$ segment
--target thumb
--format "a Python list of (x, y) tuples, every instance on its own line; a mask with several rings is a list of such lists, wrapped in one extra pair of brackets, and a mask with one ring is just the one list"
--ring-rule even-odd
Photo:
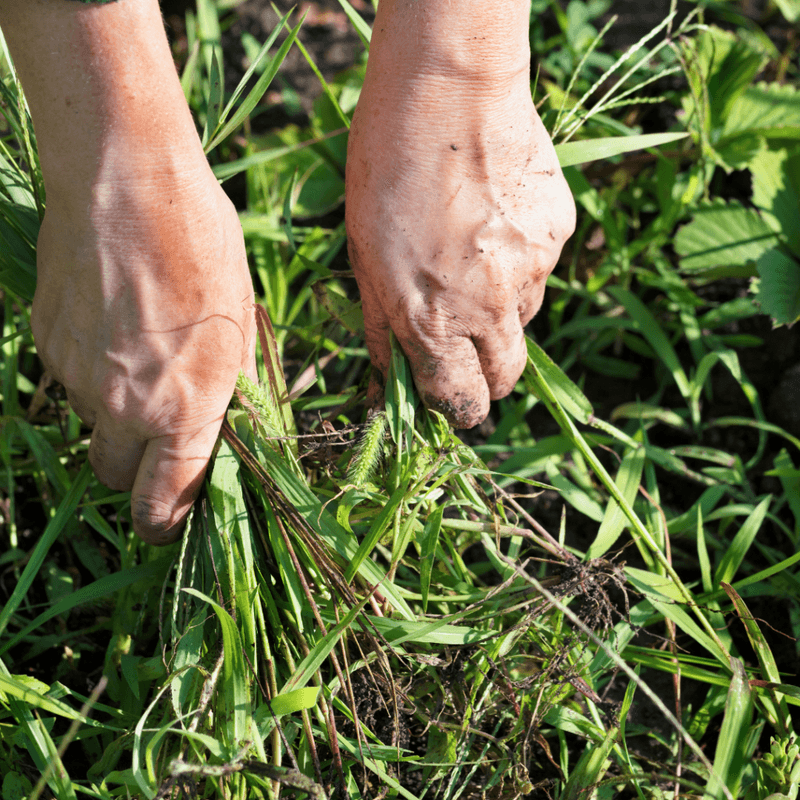
[(144, 451), (132, 491), (131, 504), (134, 530), (145, 542), (155, 545), (165, 545), (174, 541), (180, 536), (184, 522), (199, 492), (210, 456), (216, 442), (221, 422), (217, 420), (192, 436), (180, 435), (167, 435), (149, 440)]

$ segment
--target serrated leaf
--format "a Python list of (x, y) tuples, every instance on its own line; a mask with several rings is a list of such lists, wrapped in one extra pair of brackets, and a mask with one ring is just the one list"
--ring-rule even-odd
[(766, 150), (758, 155), (751, 163), (753, 190), (752, 201), (756, 205), (770, 214), (764, 216), (767, 222), (774, 221), (774, 228), (787, 237), (789, 246), (795, 254), (800, 255), (800, 154), (791, 155), (785, 148), (780, 150)]
[[(712, 130), (723, 125), (729, 116), (731, 108), (750, 84), (760, 68), (763, 61), (763, 54), (754, 50), (747, 41), (731, 33), (714, 28), (706, 33), (714, 38), (714, 49), (717, 56), (712, 72), (707, 81), (708, 94), (710, 105)], [(727, 40), (728, 47), (720, 59), (720, 42), (723, 37)]]
[(758, 133), (764, 136), (779, 138), (800, 138), (800, 93), (790, 84), (783, 85), (763, 82), (747, 88), (732, 105), (726, 117), (723, 132), (723, 137), (730, 137), (743, 132)]
[(767, 149), (767, 141), (765, 137), (757, 133), (744, 133), (724, 140), (715, 146), (716, 158), (726, 170), (736, 170), (748, 168), (755, 157)]
[(742, 266), (757, 259), (765, 252), (777, 244), (778, 236), (769, 224), (755, 210), (744, 208), (740, 203), (717, 200), (699, 207), (691, 222), (679, 229), (674, 239), (675, 250), (681, 256), (680, 267), (684, 270), (699, 271), (721, 266)]
[(732, 33), (713, 26), (707, 26), (690, 44), (686, 44), (687, 57), (691, 59), (692, 67), (688, 75), (695, 95), (707, 97), (707, 109), (704, 122), (708, 132), (719, 132), (724, 126), (733, 105), (750, 84), (760, 68), (764, 56), (745, 39)]
[(760, 283), (756, 301), (760, 303), (763, 312), (769, 315), (779, 324), (791, 324), (800, 319), (800, 263), (777, 249), (770, 249), (757, 260), (757, 267), (760, 278)]

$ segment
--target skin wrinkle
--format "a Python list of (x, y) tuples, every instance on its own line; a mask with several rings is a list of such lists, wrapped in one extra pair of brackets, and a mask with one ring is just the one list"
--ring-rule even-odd
[(0, 22), (23, 83), (35, 125), (48, 202), (37, 245), (38, 280), (31, 321), (37, 348), (46, 368), (64, 383), (68, 398), (81, 418), (95, 426), (89, 456), (101, 479), (109, 485), (133, 484), (134, 529), (146, 540), (164, 543), (179, 533), (176, 527), (197, 492), (240, 368), (255, 377), (254, 297), (238, 216), (208, 166), (177, 75), (156, 0), (132, 0), (99, 7), (35, 0), (2, 0)]

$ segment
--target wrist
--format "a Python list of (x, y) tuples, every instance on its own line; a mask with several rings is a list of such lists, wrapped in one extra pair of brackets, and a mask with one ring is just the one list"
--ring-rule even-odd
[(0, 6), (0, 21), (12, 52), (32, 114), (49, 204), (60, 199), (78, 204), (114, 171), (148, 180), (157, 178), (152, 173), (203, 162), (202, 150), (169, 49), (157, 0), (124, 0), (102, 5), (65, 2), (61, 0), (9, 0)]

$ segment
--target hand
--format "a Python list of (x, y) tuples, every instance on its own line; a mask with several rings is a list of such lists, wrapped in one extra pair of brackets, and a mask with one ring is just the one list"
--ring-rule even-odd
[(90, 205), (49, 203), (38, 242), (38, 285), (33, 305), (32, 325), (39, 354), (47, 368), (65, 385), (72, 408), (93, 429), (89, 457), (98, 479), (114, 490), (131, 491), (134, 530), (149, 543), (165, 544), (176, 538), (199, 488), (240, 368), (255, 377), (253, 291), (237, 214), (204, 162), (178, 166), (174, 176), (168, 164), (136, 163), (135, 153), (128, 153), (125, 164), (95, 186)]
[(389, 330), (394, 332), (410, 362), (417, 389), (426, 405), (443, 413), (457, 427), (473, 427), (487, 416), (490, 401), (512, 391), (527, 361), (522, 328), (540, 308), (546, 280), (575, 224), (575, 207), (550, 140), (532, 104), (526, 64), (495, 81), (460, 76), (451, 59), (446, 66), (436, 62), (426, 71), (426, 48), (396, 38), (393, 31), (408, 30), (395, 23), (403, 0), (394, 0), (386, 20), (376, 20), (368, 74), (349, 135), (346, 207), (349, 253), (362, 296), (367, 343), (372, 361), (385, 378), (390, 356)]
[(253, 291), (237, 216), (207, 164), (172, 58), (157, 0), (137, 0), (99, 5), (45, 0), (4, 0), (0, 5), (0, 23), (18, 69), (32, 113), (47, 196), (47, 210), (38, 241), (38, 283), (32, 311), (32, 328), (39, 353), (48, 370), (65, 385), (73, 409), (93, 429), (89, 457), (99, 479), (114, 490), (131, 490), (134, 530), (149, 543), (165, 544), (175, 539), (198, 491), (240, 368), (255, 378)]

